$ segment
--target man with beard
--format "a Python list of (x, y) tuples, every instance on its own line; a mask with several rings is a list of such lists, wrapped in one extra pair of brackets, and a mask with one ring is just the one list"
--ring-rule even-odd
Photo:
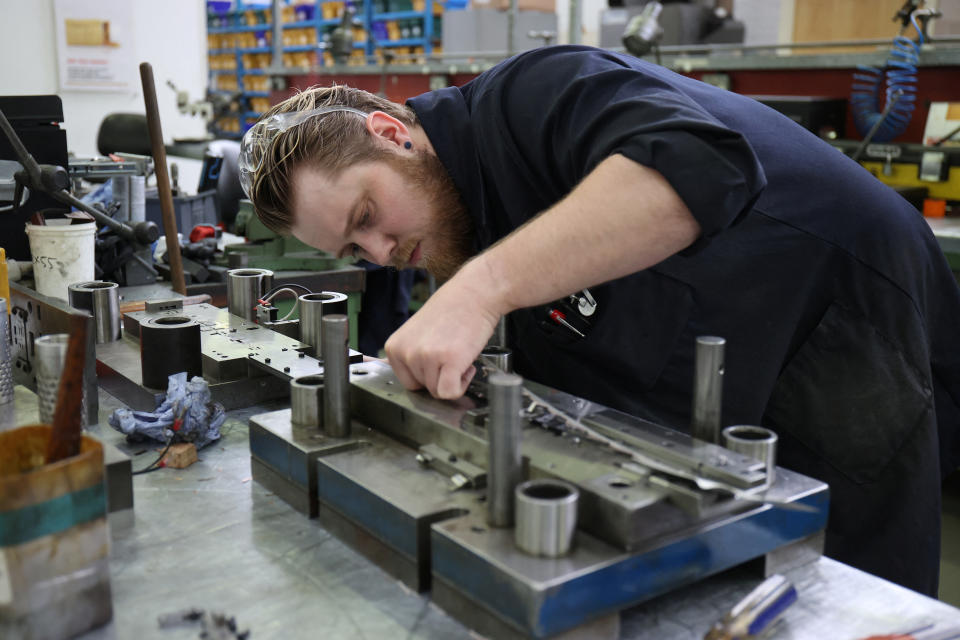
[(245, 138), (242, 176), (254, 205), (265, 224), (337, 255), (354, 255), (382, 265), (425, 267), (446, 282), (386, 344), (389, 361), (403, 385), (449, 399), (462, 395), (474, 371), (472, 363), (504, 315), (518, 373), (551, 386), (683, 430), (689, 426), (695, 337), (714, 334), (727, 339), (723, 424), (763, 424), (780, 434), (780, 464), (829, 483), (832, 497), (825, 552), (840, 560), (930, 595), (937, 593), (941, 476), (955, 469), (960, 392), (960, 292), (933, 237), (920, 214), (852, 161), (785, 117), (755, 102), (636, 59), (585, 47), (546, 47), (505, 61), (462, 87), (444, 88), (397, 105), (346, 87), (309, 90), (277, 106)]

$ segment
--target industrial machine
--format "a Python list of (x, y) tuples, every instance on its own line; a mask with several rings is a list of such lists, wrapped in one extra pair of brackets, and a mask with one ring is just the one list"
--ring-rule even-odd
[[(460, 400), (451, 402), (404, 390), (388, 365), (377, 360), (336, 368), (331, 346), (324, 342), (324, 369), (291, 382), (291, 408), (250, 418), (250, 449), (253, 478), (412, 588), (431, 591), (432, 600), (457, 619), (486, 636), (498, 638), (617, 637), (620, 610), (757, 557), (764, 571), (773, 572), (820, 557), (828, 505), (828, 488), (824, 483), (775, 467), (769, 455), (745, 455), (508, 374), (508, 357), (502, 349), (481, 356), (482, 374)], [(258, 353), (257, 366), (285, 378), (289, 361)]]

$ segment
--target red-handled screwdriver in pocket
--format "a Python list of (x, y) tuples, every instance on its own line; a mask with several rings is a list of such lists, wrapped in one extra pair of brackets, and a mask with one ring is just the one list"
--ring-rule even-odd
[(566, 316), (560, 311), (556, 309), (550, 309), (548, 313), (549, 317), (557, 323), (567, 328), (582, 338), (586, 336), (585, 335), (568, 322), (565, 320)]

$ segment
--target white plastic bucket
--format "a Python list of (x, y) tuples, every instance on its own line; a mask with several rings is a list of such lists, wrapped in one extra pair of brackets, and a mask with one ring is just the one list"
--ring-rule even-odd
[(38, 293), (68, 301), (68, 285), (79, 282), (94, 280), (94, 263), (96, 224), (92, 222), (79, 224), (70, 224), (68, 219), (47, 220), (47, 225), (26, 224), (26, 229), (33, 259), (35, 286)]

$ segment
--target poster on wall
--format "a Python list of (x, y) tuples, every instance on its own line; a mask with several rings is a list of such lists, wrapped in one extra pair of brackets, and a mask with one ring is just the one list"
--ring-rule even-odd
[(60, 90), (72, 90), (126, 92), (135, 91), (137, 79), (133, 53), (132, 3), (101, 0), (54, 0), (60, 86)]

